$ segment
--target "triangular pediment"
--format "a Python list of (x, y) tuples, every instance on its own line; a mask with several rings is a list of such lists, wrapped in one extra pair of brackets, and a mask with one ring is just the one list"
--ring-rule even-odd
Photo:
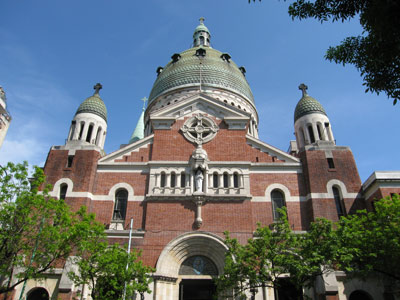
[(233, 118), (250, 118), (250, 113), (241, 110), (228, 104), (226, 104), (204, 93), (199, 93), (188, 98), (183, 101), (177, 102), (158, 110), (150, 115), (151, 119), (165, 118), (182, 119), (197, 113), (205, 114), (213, 116), (218, 119)]
[(124, 146), (120, 148), (120, 149), (109, 154), (100, 159), (98, 164), (101, 165), (106, 165), (114, 163), (120, 163), (129, 162), (128, 158), (132, 156), (132, 154), (137, 153), (141, 151), (147, 151), (153, 142), (154, 135), (149, 136), (135, 142)]

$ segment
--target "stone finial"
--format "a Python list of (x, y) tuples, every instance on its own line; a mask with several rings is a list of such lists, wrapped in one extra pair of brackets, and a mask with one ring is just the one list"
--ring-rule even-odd
[(307, 95), (308, 95), (307, 92), (308, 86), (303, 83), (301, 83), (298, 88), (303, 91), (302, 92), (303, 97)]
[(99, 94), (100, 89), (102, 89), (102, 85), (99, 83), (98, 83), (93, 87), (95, 91), (94, 95)]
[(200, 24), (204, 24), (204, 22), (205, 18), (203, 17), (202, 17), (199, 19), (200, 23)]

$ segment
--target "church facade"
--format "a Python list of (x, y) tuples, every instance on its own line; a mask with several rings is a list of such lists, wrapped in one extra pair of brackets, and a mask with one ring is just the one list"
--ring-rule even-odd
[[(101, 84), (96, 84), (94, 95), (83, 101), (73, 118), (65, 145), (53, 146), (48, 155), (44, 170), (47, 180), (53, 187), (52, 196), (64, 199), (73, 207), (87, 206), (107, 228), (108, 237), (111, 242), (128, 243), (130, 219), (133, 219), (132, 245), (141, 250), (144, 263), (155, 268), (152, 294), (145, 294), (146, 299), (164, 300), (171, 299), (211, 299), (213, 287), (211, 278), (223, 271), (225, 250), (223, 232), (228, 231), (242, 243), (252, 237), (257, 223), (269, 225), (279, 217), (278, 208), (286, 205), (290, 224), (295, 231), (306, 231), (313, 220), (323, 217), (333, 220), (362, 208), (370, 208), (372, 200), (400, 192), (400, 174), (396, 172), (376, 172), (363, 184), (360, 179), (350, 147), (335, 144), (334, 127), (322, 105), (309, 95), (305, 84), (300, 85), (301, 97), (294, 111), (294, 125), (296, 137), (287, 153), (258, 139), (258, 127), (262, 119), (258, 114), (251, 90), (245, 76), (246, 70), (235, 63), (228, 53), (220, 52), (210, 46), (211, 33), (201, 20), (193, 35), (193, 47), (180, 53), (173, 54), (167, 66), (157, 68), (157, 78), (150, 93), (148, 103), (128, 144), (109, 154), (105, 154), (103, 149), (107, 132), (107, 109), (100, 95)], [(317, 282), (311, 295), (313, 299), (359, 299), (356, 295), (368, 295), (372, 299), (382, 299), (385, 287), (379, 282), (374, 286), (355, 280), (346, 283), (344, 273), (336, 272)], [(90, 299), (87, 287), (74, 286), (67, 275), (68, 261), (64, 269), (57, 269), (55, 275), (41, 282), (28, 281), (26, 296), (40, 289), (46, 291), (50, 298), (70, 299), (79, 291), (83, 292), (83, 299)], [(256, 299), (287, 299), (270, 289), (258, 290)]]

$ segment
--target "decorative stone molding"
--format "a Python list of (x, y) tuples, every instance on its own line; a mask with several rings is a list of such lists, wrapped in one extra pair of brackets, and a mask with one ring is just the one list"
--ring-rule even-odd
[(206, 143), (213, 139), (216, 135), (219, 129), (215, 122), (210, 118), (200, 114), (194, 116), (186, 121), (182, 127), (181, 130), (186, 139), (190, 141), (199, 145)]

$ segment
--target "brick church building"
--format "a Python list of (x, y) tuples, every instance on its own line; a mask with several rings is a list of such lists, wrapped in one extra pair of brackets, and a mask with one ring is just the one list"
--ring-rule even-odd
[[(96, 84), (94, 94), (82, 102), (73, 118), (65, 145), (51, 147), (44, 169), (48, 182), (53, 185), (52, 196), (66, 199), (67, 203), (76, 208), (85, 205), (106, 226), (109, 241), (127, 243), (129, 238), (129, 222), (133, 219), (132, 245), (141, 250), (144, 263), (155, 268), (152, 294), (145, 294), (146, 300), (193, 299), (210, 299), (213, 286), (211, 278), (223, 271), (225, 250), (223, 232), (228, 231), (242, 243), (252, 237), (258, 221), (265, 226), (272, 223), (280, 216), (276, 209), (286, 205), (290, 224), (295, 231), (305, 231), (316, 217), (324, 217), (335, 221), (341, 216), (372, 205), (371, 201), (400, 191), (400, 172), (374, 172), (365, 183), (361, 182), (352, 152), (348, 146), (336, 145), (334, 137), (334, 127), (322, 105), (308, 94), (307, 85), (299, 85), (299, 102), (293, 109), (296, 141), (291, 141), (288, 153), (258, 139), (258, 127), (263, 118), (258, 114), (244, 67), (240, 67), (226, 54), (210, 47), (211, 34), (202, 19), (193, 34), (193, 48), (173, 54), (166, 66), (157, 68), (157, 76), (145, 108), (129, 143), (107, 155), (103, 149), (107, 132), (107, 109), (100, 95), (101, 84)], [(313, 299), (382, 299), (384, 287), (379, 281), (373, 285), (360, 281), (344, 281), (345, 273), (335, 272), (316, 283), (310, 294)], [(66, 275), (67, 265), (43, 282), (28, 281), (26, 291), (27, 297), (39, 291), (52, 299), (70, 299), (79, 290), (83, 291), (84, 299), (90, 299), (87, 287), (74, 286)], [(282, 295), (268, 288), (258, 291), (255, 299), (287, 299)]]

